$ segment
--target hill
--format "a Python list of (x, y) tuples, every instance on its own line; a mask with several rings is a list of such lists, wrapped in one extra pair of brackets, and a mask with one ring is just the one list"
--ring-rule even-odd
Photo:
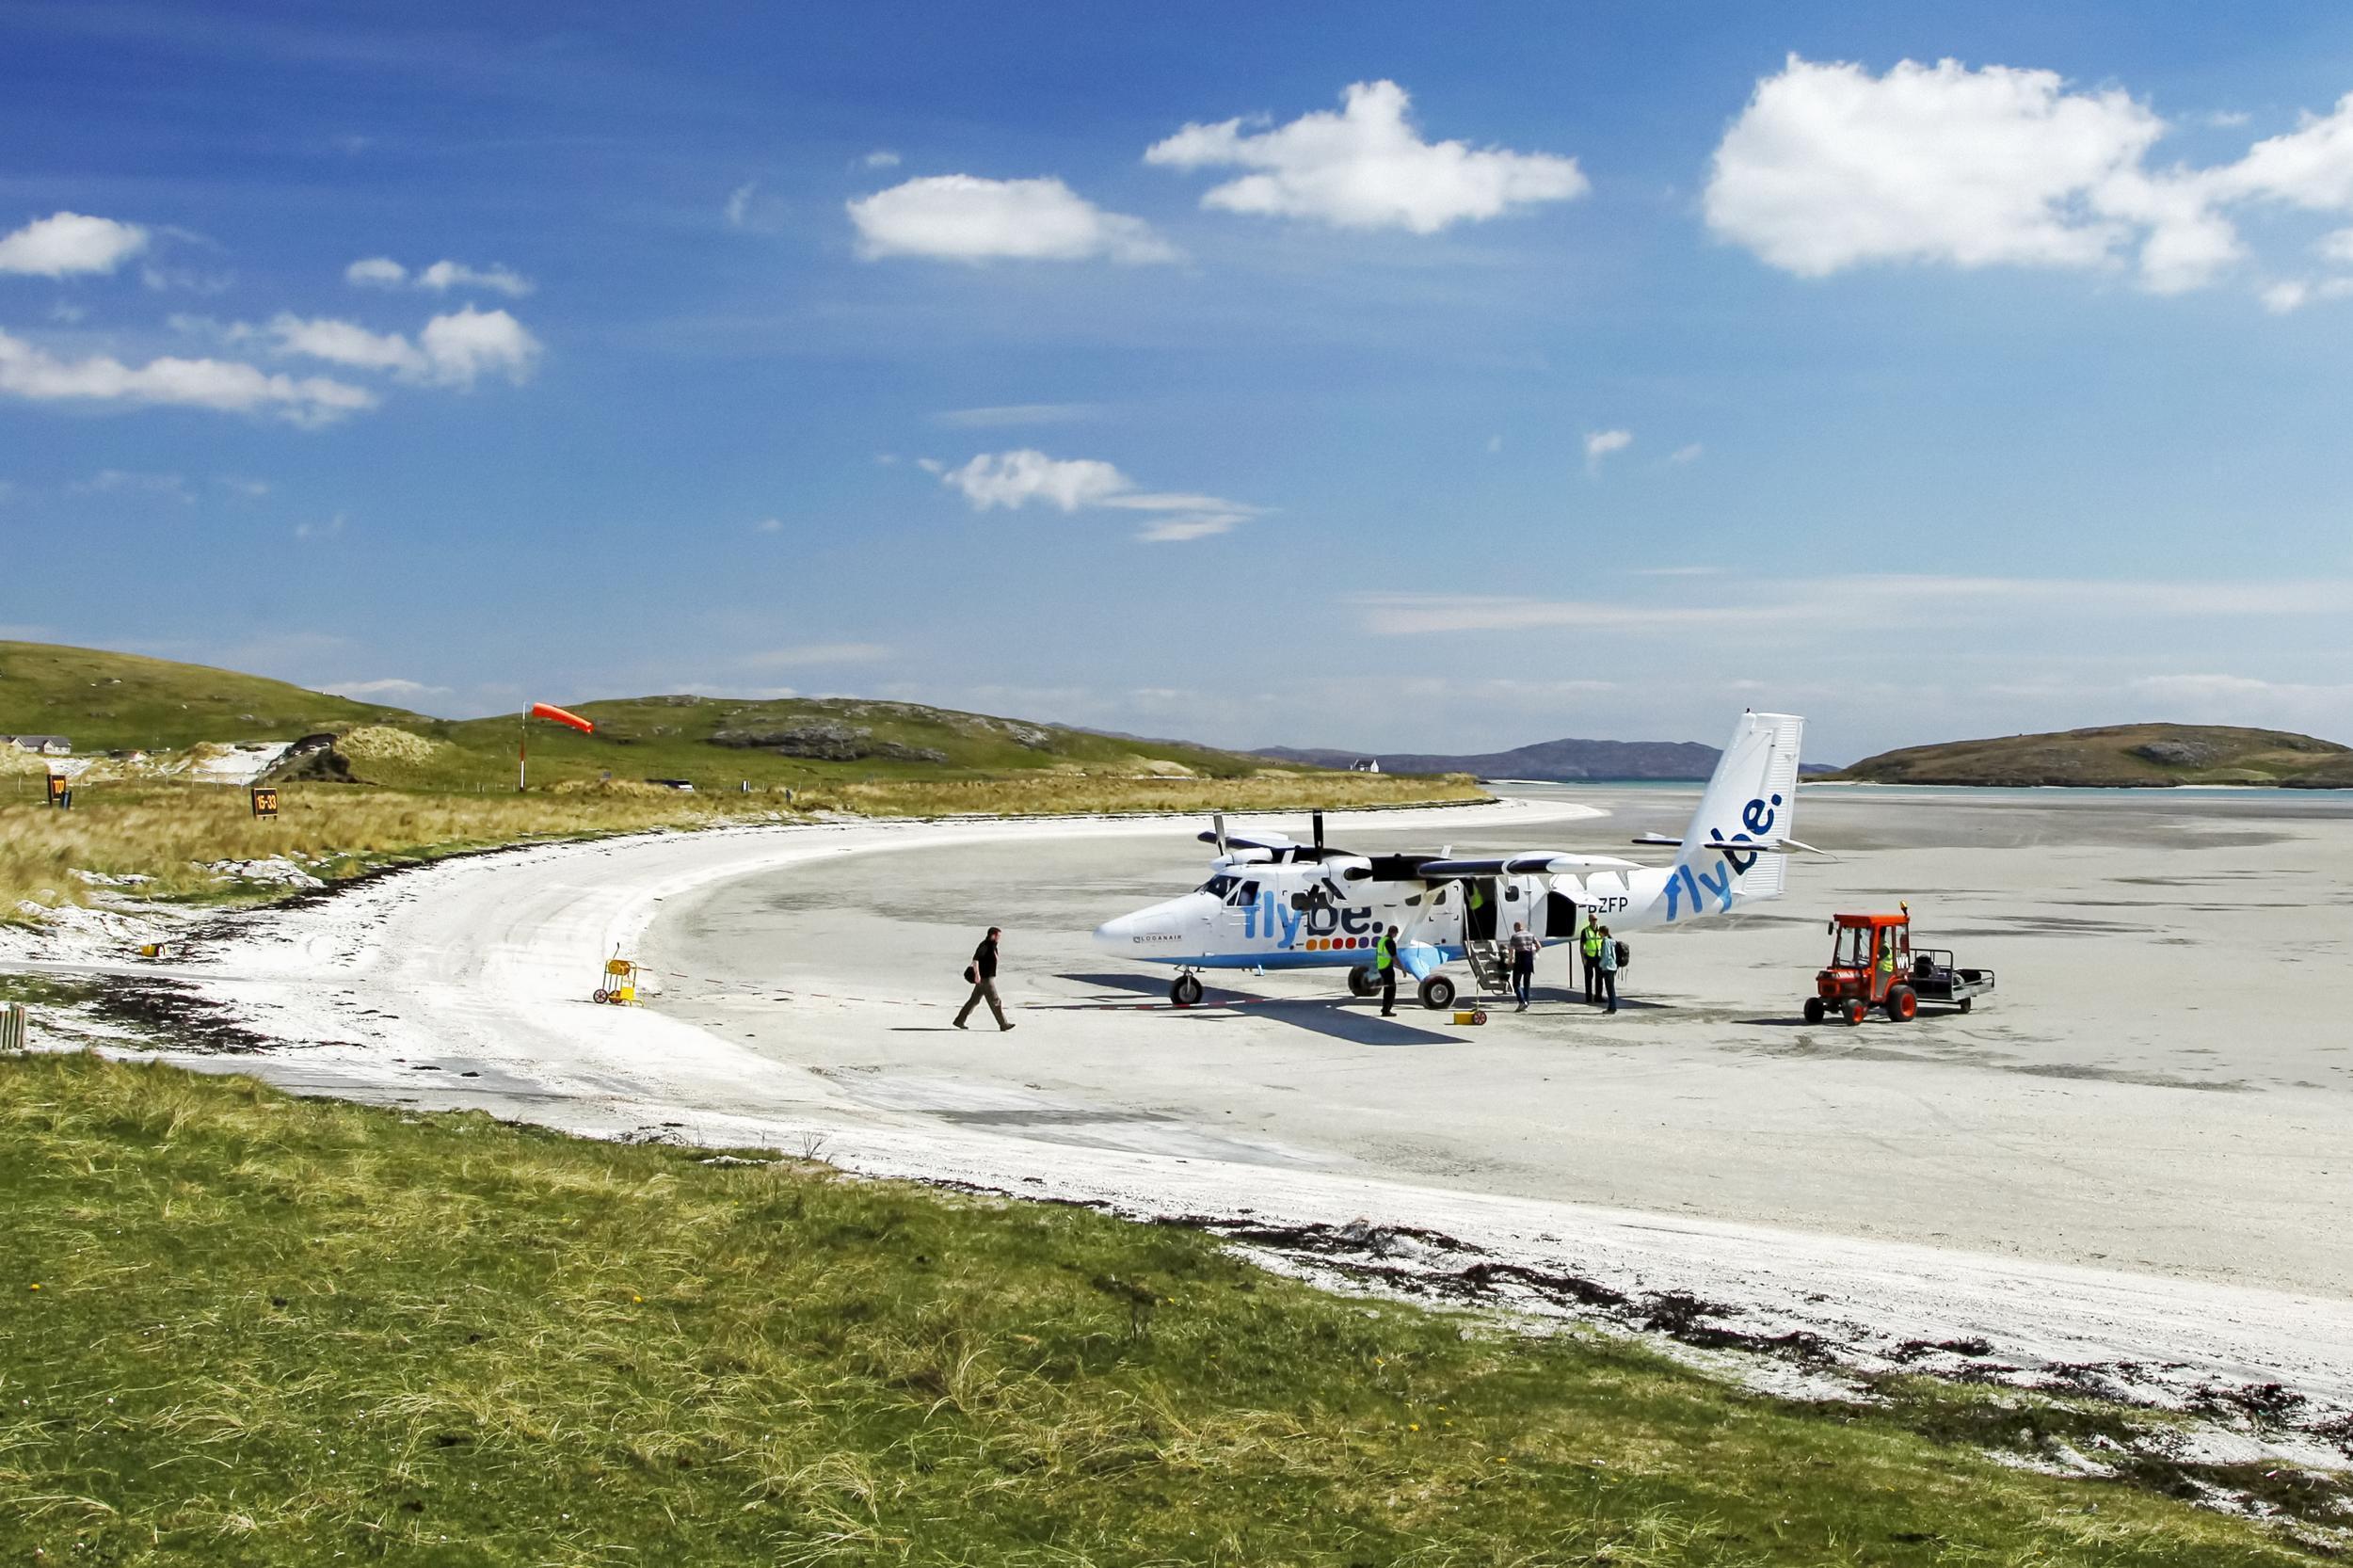
[[(904, 703), (839, 698), (755, 701), (681, 695), (567, 703), (598, 726), (589, 736), (541, 723), (531, 727), (531, 781), (536, 785), (653, 778), (691, 780), (700, 789), (1071, 775), (1234, 780), (1267, 771), (1266, 759), (1185, 744), (1111, 737), (1073, 728)], [(336, 750), (303, 760), (312, 776), (426, 790), (506, 786), (513, 781), (519, 721), (512, 715), (452, 722), (222, 669), (114, 652), (23, 642), (0, 642), (0, 733), (66, 735), (79, 757), (127, 747), (159, 752), (335, 733)]]
[(1377, 758), (1384, 772), (1402, 774), (1468, 774), (1479, 777), (1566, 781), (1595, 779), (1699, 780), (1711, 775), (1720, 749), (1697, 743), (1634, 742), (1562, 739), (1494, 753), (1459, 755), (1353, 752), (1319, 748), (1264, 747), (1256, 755), (1300, 764), (1344, 769), (1366, 758)]
[(2293, 732), (2237, 728), (2154, 723), (1948, 743), (1898, 749), (1862, 760), (1836, 776), (1849, 780), (1905, 784), (2015, 787), (2162, 787), (2190, 784), (2275, 785), (2295, 788), (2353, 788), (2353, 748)]
[(0, 734), (38, 733), (65, 735), (82, 754), (124, 748), (180, 749), (202, 743), (266, 739), (291, 740), (312, 732), (368, 725), (417, 726), (431, 722), (405, 711), (344, 698), (259, 677), (136, 655), (35, 643), (0, 641)]

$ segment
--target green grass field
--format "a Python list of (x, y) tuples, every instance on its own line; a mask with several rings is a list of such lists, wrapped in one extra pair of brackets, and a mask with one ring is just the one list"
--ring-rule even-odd
[(1822, 1408), (1745, 1394), (1598, 1336), (1523, 1336), (1481, 1320), (1329, 1295), (1257, 1271), (1190, 1230), (1123, 1224), (1084, 1211), (850, 1180), (804, 1162), (718, 1163), (687, 1149), (589, 1144), (468, 1115), (424, 1116), (289, 1099), (253, 1084), (70, 1056), (0, 1060), (0, 1561), (51, 1564), (1015, 1564), (1824, 1565), (2261, 1564), (2313, 1560), (2257, 1527), (2118, 1485), (2062, 1480), (1999, 1465), (1975, 1450), (1980, 1433), (2039, 1417), (1979, 1394)]

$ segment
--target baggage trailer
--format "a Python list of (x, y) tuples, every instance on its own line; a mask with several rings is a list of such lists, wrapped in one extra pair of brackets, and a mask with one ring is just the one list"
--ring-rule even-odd
[(1911, 1022), (1923, 1002), (1949, 1006), (1961, 1013), (1969, 1012), (1976, 999), (1995, 989), (1995, 975), (1990, 968), (1960, 967), (1951, 950), (1913, 948), (1908, 904), (1902, 904), (1897, 914), (1839, 914), (1828, 922), (1833, 947), (1830, 964), (1817, 973), (1817, 994), (1805, 1000), (1803, 1014), (1807, 1024), (1818, 1024), (1833, 1013), (1851, 1025), (1860, 1025), (1871, 1011), (1881, 1010), (1891, 1022)]

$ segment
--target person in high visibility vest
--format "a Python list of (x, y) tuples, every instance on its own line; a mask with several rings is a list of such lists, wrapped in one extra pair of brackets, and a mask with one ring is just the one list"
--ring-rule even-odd
[(1891, 982), (1897, 968), (1897, 927), (1882, 927), (1881, 936), (1882, 944), (1877, 965), (1881, 975), (1891, 977)]
[(1381, 981), (1382, 1016), (1393, 1016), (1397, 986), (1397, 968), (1399, 927), (1390, 924), (1377, 941), (1374, 954), (1375, 966)]
[(1594, 915), (1589, 912), (1588, 922), (1579, 936), (1584, 979), (1585, 1001), (1591, 1006), (1600, 1001), (1601, 985), (1600, 977), (1605, 935)]

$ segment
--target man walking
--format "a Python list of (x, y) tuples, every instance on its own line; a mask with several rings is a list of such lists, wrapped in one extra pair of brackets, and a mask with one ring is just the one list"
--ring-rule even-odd
[(968, 1017), (984, 1000), (1001, 1031), (1010, 1031), (1016, 1026), (1006, 1019), (995, 983), (998, 971), (1000, 928), (992, 926), (975, 950), (966, 974), (972, 986), (970, 994), (953, 1020), (953, 1027), (966, 1030)]
[(1588, 923), (1579, 936), (1584, 982), (1585, 1000), (1588, 1005), (1596, 1004), (1600, 999), (1600, 965), (1603, 945), (1606, 934), (1597, 922), (1597, 917), (1589, 912)]
[(1516, 1011), (1525, 1011), (1529, 1008), (1536, 956), (1542, 946), (1541, 941), (1527, 931), (1523, 922), (1514, 921), (1509, 943), (1513, 988), (1517, 1003)]
[(1599, 927), (1601, 941), (1598, 968), (1598, 975), (1607, 995), (1606, 1013), (1612, 1014), (1618, 1012), (1617, 981), (1620, 965), (1619, 958), (1619, 945), (1611, 936), (1608, 927)]
[(1377, 941), (1374, 955), (1376, 968), (1380, 978), (1382, 1003), (1381, 1016), (1393, 1016), (1397, 986), (1397, 940), (1401, 928), (1391, 924)]

